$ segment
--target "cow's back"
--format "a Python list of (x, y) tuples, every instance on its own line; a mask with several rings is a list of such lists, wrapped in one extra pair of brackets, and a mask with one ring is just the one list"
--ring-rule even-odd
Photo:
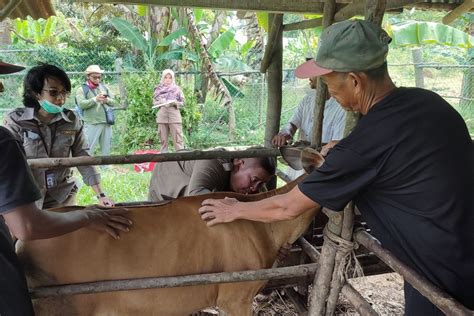
[[(88, 229), (82, 229), (70, 234), (55, 238), (44, 240), (20, 242), (17, 252), (25, 268), (30, 287), (58, 284), (80, 283), (92, 281), (192, 274), (265, 268), (271, 266), (281, 245), (274, 244), (270, 225), (247, 221), (239, 221), (210, 228), (201, 220), (197, 211), (204, 197), (190, 197), (176, 200), (165, 205), (130, 208), (130, 217), (134, 223), (130, 232), (122, 234), (120, 240), (115, 240), (106, 234)], [(69, 298), (36, 300), (35, 304), (39, 315), (44, 308), (51, 309), (44, 313), (52, 316), (59, 309), (73, 315), (79, 307), (84, 314), (93, 313), (102, 314), (106, 311), (115, 315), (119, 314), (142, 313), (150, 306), (149, 312), (159, 315), (172, 315), (174, 311), (189, 311), (215, 304), (228, 286), (234, 292), (236, 286), (253, 286), (257, 289), (250, 292), (251, 297), (265, 282), (254, 282), (227, 285), (212, 285), (196, 287), (152, 290), (144, 290), (86, 295), (77, 295)], [(213, 198), (222, 197), (214, 193)]]

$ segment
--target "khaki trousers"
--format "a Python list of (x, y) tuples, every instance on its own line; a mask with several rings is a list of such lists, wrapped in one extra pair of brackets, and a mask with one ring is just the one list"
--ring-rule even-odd
[(177, 151), (184, 148), (183, 138), (182, 123), (158, 123), (158, 132), (161, 144), (160, 153), (164, 153), (168, 152), (168, 140), (170, 132), (172, 137), (174, 146), (174, 150)]

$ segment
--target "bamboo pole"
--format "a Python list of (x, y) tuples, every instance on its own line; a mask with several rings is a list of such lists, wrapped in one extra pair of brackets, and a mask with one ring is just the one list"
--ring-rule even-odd
[[(273, 48), (273, 52), (269, 52), (271, 60), (267, 72), (268, 87), (267, 110), (265, 134), (264, 142), (265, 146), (271, 148), (272, 146), (271, 142), (273, 137), (278, 133), (280, 124), (282, 101), (282, 73), (283, 51), (283, 38), (282, 27), (283, 15), (277, 14), (276, 15), (270, 14), (272, 27), (271, 27), (269, 35), (269, 42), (271, 38), (275, 38), (275, 43)], [(265, 63), (262, 60), (262, 65)]]
[(193, 160), (214, 159), (219, 158), (223, 159), (242, 158), (261, 157), (280, 156), (279, 149), (249, 149), (241, 151), (224, 151), (220, 150), (206, 151), (197, 151), (155, 154), (133, 155), (101, 156), (86, 156), (66, 158), (50, 158), (28, 159), (29, 166), (34, 169), (41, 168), (56, 168), (82, 166), (93, 165), (128, 164), (148, 162), (183, 161)]
[(86, 294), (118, 291), (161, 288), (165, 288), (202, 285), (224, 283), (229, 283), (276, 279), (281, 279), (306, 276), (314, 274), (317, 268), (317, 264), (309, 264), (289, 267), (255, 270), (201, 274), (169, 277), (156, 277), (133, 279), (113, 280), (51, 286), (39, 287), (30, 289), (30, 294), (32, 299), (67, 295)]
[(409, 283), (431, 302), (447, 315), (473, 315), (473, 311), (469, 310), (453, 298), (427, 280), (424, 276), (421, 275), (397, 258), (389, 251), (383, 248), (380, 244), (378, 240), (365, 231), (361, 230), (355, 233), (354, 237), (356, 241), (374, 253), (385, 263), (391, 268), (403, 276), (405, 281)]
[[(346, 282), (342, 287), (341, 292), (348, 300), (360, 315), (376, 316), (378, 315), (372, 307), (359, 292)], [(302, 249), (308, 256), (312, 262), (318, 262), (320, 259), (320, 254), (314, 246), (309, 243), (305, 238), (301, 237), (298, 239), (298, 243), (302, 248)]]

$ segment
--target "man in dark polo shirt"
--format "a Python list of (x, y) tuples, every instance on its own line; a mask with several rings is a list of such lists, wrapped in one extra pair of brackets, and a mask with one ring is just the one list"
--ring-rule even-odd
[[(243, 203), (233, 199), (204, 201), (200, 211), (202, 217), (210, 225), (241, 219), (269, 222), (293, 218), (312, 208), (321, 206), (340, 212), (348, 202), (353, 200), (376, 236), (384, 246), (404, 262), (467, 307), (474, 310), (474, 155), (471, 139), (464, 121), (454, 108), (438, 95), (430, 91), (416, 88), (396, 88), (388, 73), (386, 59), (390, 38), (379, 26), (365, 21), (346, 21), (332, 25), (323, 31), (316, 60), (304, 63), (296, 71), (296, 76), (303, 78), (319, 76), (326, 82), (329, 92), (346, 110), (360, 112), (363, 116), (350, 135), (341, 141), (330, 151), (324, 164), (289, 193), (256, 202)], [(406, 282), (405, 287), (405, 315), (437, 315), (443, 313)]]
[[(41, 210), (36, 207), (35, 201), (42, 197), (35, 183), (34, 179), (27, 164), (24, 152), (21, 146), (7, 129), (0, 127), (0, 316), (15, 316), (32, 315), (33, 311), (27, 288), (26, 281), (19, 262), (15, 254), (11, 234), (18, 238), (23, 240), (49, 238), (57, 236), (85, 227), (107, 232), (114, 238), (119, 238), (119, 231), (127, 231), (131, 222), (124, 215), (127, 211), (123, 209), (117, 209), (103, 210), (93, 207), (66, 213), (57, 213)], [(24, 68), (0, 62), (0, 75), (19, 71)]]

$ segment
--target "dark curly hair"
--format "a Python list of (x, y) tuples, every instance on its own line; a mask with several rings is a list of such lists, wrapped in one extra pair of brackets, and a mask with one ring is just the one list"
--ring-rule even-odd
[(63, 69), (53, 65), (49, 64), (40, 64), (32, 68), (27, 73), (23, 83), (24, 92), (23, 93), (23, 103), (25, 107), (30, 107), (39, 108), (39, 104), (36, 96), (42, 92), (44, 85), (45, 79), (54, 78), (60, 81), (64, 86), (67, 92), (71, 92), (71, 83), (69, 78)]

